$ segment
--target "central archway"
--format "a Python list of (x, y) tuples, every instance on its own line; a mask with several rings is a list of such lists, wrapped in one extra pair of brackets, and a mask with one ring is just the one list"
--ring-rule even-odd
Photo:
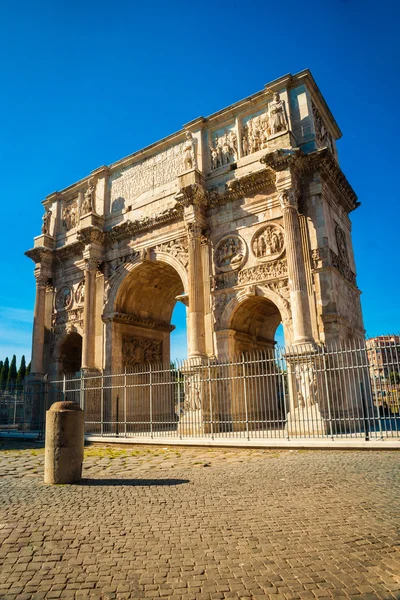
[(114, 372), (129, 367), (157, 362), (170, 363), (170, 334), (174, 327), (171, 323), (172, 314), (178, 299), (184, 295), (184, 287), (181, 277), (175, 268), (169, 264), (158, 260), (148, 260), (140, 263), (126, 275), (119, 287), (115, 302), (113, 315), (114, 327), (113, 337), (114, 341), (112, 362)]
[(235, 333), (234, 340), (233, 354), (237, 354), (253, 351), (272, 349), (275, 344), (275, 333), (282, 320), (280, 312), (276, 305), (270, 300), (261, 296), (251, 296), (238, 305), (231, 318), (230, 327)]

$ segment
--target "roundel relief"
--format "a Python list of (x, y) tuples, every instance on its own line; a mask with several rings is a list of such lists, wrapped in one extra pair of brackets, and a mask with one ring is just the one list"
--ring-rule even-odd
[(256, 258), (263, 261), (276, 259), (281, 255), (284, 249), (284, 234), (283, 230), (279, 225), (269, 224), (256, 231), (252, 239), (251, 245), (252, 251)]
[(66, 285), (61, 288), (57, 294), (56, 299), (56, 308), (59, 309), (67, 309), (71, 307), (73, 301), (73, 297), (71, 288)]
[(244, 263), (246, 256), (246, 246), (243, 239), (236, 235), (229, 235), (219, 241), (216, 247), (214, 258), (216, 266), (219, 270), (224, 272), (237, 269)]

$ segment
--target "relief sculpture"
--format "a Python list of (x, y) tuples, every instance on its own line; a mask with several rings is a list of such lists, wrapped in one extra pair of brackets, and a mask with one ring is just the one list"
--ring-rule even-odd
[(285, 105), (284, 101), (280, 99), (279, 93), (275, 92), (273, 95), (273, 99), (269, 106), (269, 118), (271, 130), (271, 135), (273, 135), (283, 131), (286, 131), (288, 127), (288, 122)]
[(67, 309), (71, 307), (73, 302), (73, 296), (71, 288), (67, 285), (63, 285), (56, 295), (56, 300), (55, 305), (58, 310), (63, 310)]
[(162, 362), (162, 342), (143, 338), (132, 337), (123, 341), (122, 354), (125, 366), (133, 366), (148, 363)]
[(254, 254), (258, 259), (265, 260), (272, 260), (278, 257), (283, 252), (284, 246), (284, 235), (283, 230), (279, 226), (271, 224), (258, 230), (253, 237), (251, 246)]
[(68, 231), (76, 227), (77, 223), (77, 202), (75, 199), (74, 201), (64, 204), (62, 211), (62, 218), (64, 229)]
[(268, 137), (271, 135), (271, 131), (270, 127), (268, 114), (266, 114), (255, 116), (247, 121), (242, 130), (242, 147), (243, 155), (246, 156), (259, 150), (267, 148)]
[(229, 131), (225, 131), (221, 136), (215, 135), (213, 144), (210, 148), (211, 162), (211, 169), (213, 170), (217, 168), (231, 163), (236, 161), (238, 157), (237, 136), (235, 131), (232, 129)]
[(215, 250), (215, 263), (217, 268), (221, 271), (226, 271), (238, 269), (244, 261), (245, 257), (245, 242), (238, 236), (234, 235), (223, 238), (218, 244)]
[(287, 263), (286, 259), (279, 260), (268, 262), (255, 267), (251, 267), (247, 269), (241, 270), (238, 274), (238, 284), (250, 283), (254, 281), (258, 281), (281, 278), (280, 277), (287, 277)]

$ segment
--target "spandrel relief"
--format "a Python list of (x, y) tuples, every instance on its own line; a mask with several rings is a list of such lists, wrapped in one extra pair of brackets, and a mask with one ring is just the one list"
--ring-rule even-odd
[(314, 121), (315, 137), (316, 144), (320, 147), (328, 147), (334, 155), (335, 154), (333, 138), (330, 134), (320, 113), (316, 106), (312, 102), (312, 109)]
[(230, 235), (219, 241), (216, 247), (214, 256), (215, 264), (218, 270), (224, 272), (239, 269), (245, 261), (246, 255), (246, 245), (243, 239), (235, 235)]
[(238, 140), (234, 125), (230, 125), (211, 134), (210, 156), (211, 164), (211, 170), (233, 163), (238, 159)]
[(253, 253), (256, 258), (262, 261), (274, 260), (280, 256), (284, 249), (284, 233), (282, 228), (274, 224), (270, 224), (259, 229), (252, 238), (251, 247)]

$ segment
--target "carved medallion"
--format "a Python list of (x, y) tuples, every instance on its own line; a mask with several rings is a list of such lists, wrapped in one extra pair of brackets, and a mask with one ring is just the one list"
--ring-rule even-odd
[(264, 261), (275, 260), (284, 252), (284, 234), (283, 229), (279, 226), (274, 224), (270, 224), (259, 229), (254, 235), (252, 239), (251, 246), (253, 253), (257, 259)]
[(78, 285), (75, 294), (75, 300), (77, 304), (82, 304), (84, 303), (85, 293), (85, 282), (83, 279)]
[(217, 269), (223, 272), (239, 269), (245, 261), (247, 248), (243, 239), (236, 235), (229, 235), (218, 242), (215, 251), (214, 258)]
[(71, 289), (68, 285), (64, 285), (58, 292), (56, 298), (56, 308), (59, 310), (63, 310), (71, 308), (73, 301), (73, 294)]
[(347, 248), (346, 237), (344, 231), (337, 223), (335, 231), (336, 239), (338, 250), (339, 255), (341, 259), (348, 263), (348, 253)]

